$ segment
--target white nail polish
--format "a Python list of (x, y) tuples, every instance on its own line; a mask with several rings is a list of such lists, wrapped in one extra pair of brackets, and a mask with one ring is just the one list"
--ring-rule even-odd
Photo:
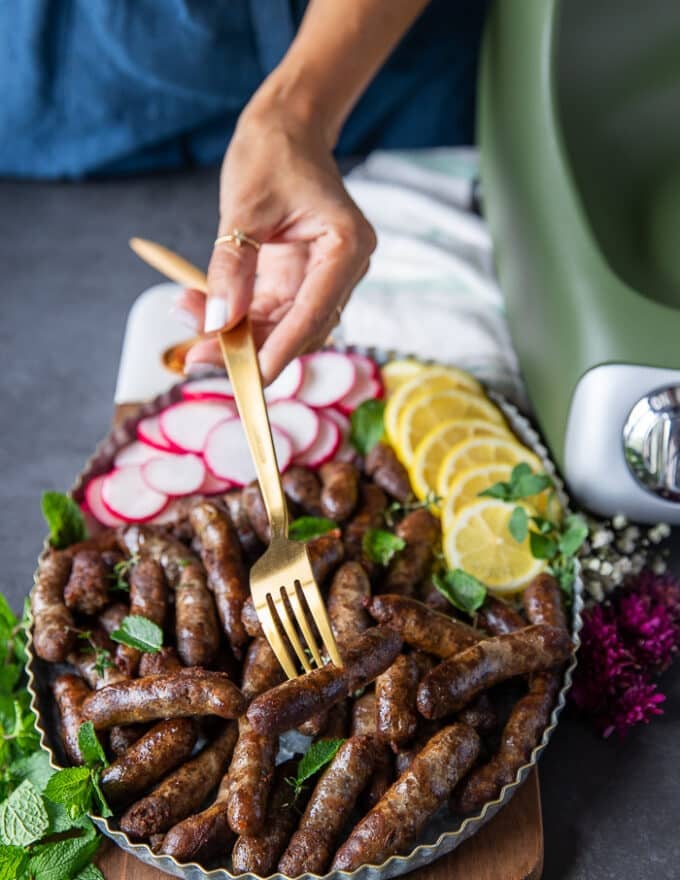
[(198, 332), (199, 328), (199, 323), (195, 315), (187, 309), (179, 306), (173, 306), (170, 310), (171, 317), (183, 325), (195, 332)]
[(226, 324), (229, 318), (229, 309), (227, 301), (220, 297), (209, 297), (206, 303), (204, 330), (207, 333), (219, 330)]

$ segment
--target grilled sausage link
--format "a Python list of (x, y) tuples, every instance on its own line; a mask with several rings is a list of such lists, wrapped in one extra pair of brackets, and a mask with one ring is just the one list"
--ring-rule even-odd
[(458, 713), (457, 720), (468, 725), (474, 729), (479, 733), (489, 733), (496, 729), (498, 721), (497, 714), (491, 701), (487, 694), (482, 693)]
[(478, 755), (480, 744), (477, 734), (464, 724), (454, 724), (444, 728), (434, 735), (414, 759), (409, 769), (397, 780), (363, 820), (359, 822), (335, 856), (330, 870), (352, 871), (364, 864), (379, 864), (392, 855), (404, 852), (413, 845), (419, 833), (429, 818), (446, 800), (455, 786), (472, 765)]
[(313, 516), (321, 516), (323, 512), (321, 504), (321, 486), (317, 474), (308, 468), (300, 466), (292, 466), (283, 474), (281, 479), (284, 492), (289, 500), (299, 507), (305, 514)]
[(213, 596), (207, 587), (204, 571), (198, 561), (191, 561), (182, 568), (175, 591), (175, 628), (178, 653), (183, 664), (188, 667), (209, 665), (213, 663), (217, 655), (219, 647), (219, 629)]
[(334, 575), (327, 599), (327, 607), (331, 628), (340, 649), (350, 646), (371, 624), (371, 620), (365, 608), (365, 601), (370, 598), (371, 589), (369, 580), (362, 566), (356, 562), (349, 561), (343, 564)]
[(167, 718), (213, 715), (228, 719), (238, 717), (245, 711), (246, 703), (241, 693), (224, 673), (192, 669), (171, 674), (155, 676), (112, 684), (90, 695), (83, 706), (83, 718), (92, 721), (96, 729), (104, 729), (117, 724), (127, 724)]
[(120, 828), (134, 840), (146, 839), (151, 835), (167, 830), (198, 810), (209, 793), (218, 783), (230, 759), (237, 736), (237, 725), (233, 722), (227, 724), (221, 733), (195, 757), (174, 771), (158, 784), (150, 794), (133, 804), (120, 818)]
[(161, 675), (170, 673), (179, 672), (183, 668), (181, 663), (174, 648), (167, 646), (155, 653), (144, 653), (141, 658), (138, 671), (139, 677), (144, 677), (154, 675)]
[(118, 533), (118, 540), (122, 547), (131, 555), (147, 555), (161, 564), (168, 585), (173, 591), (177, 588), (182, 572), (188, 563), (197, 561), (196, 557), (185, 545), (157, 527), (140, 525), (130, 525), (120, 529)]
[(466, 813), (478, 810), (488, 801), (496, 798), (504, 786), (515, 780), (519, 768), (527, 763), (548, 722), (560, 682), (560, 677), (550, 672), (537, 674), (533, 677), (529, 693), (515, 704), (502, 733), (500, 747), (488, 763), (472, 771), (454, 794), (454, 804), (457, 809)]
[(197, 730), (195, 722), (188, 718), (175, 718), (161, 721), (138, 739), (129, 749), (102, 772), (101, 783), (105, 795), (113, 804), (132, 800), (150, 786), (181, 764), (189, 757), (197, 739)]
[(377, 443), (369, 452), (365, 460), (365, 471), (379, 487), (402, 503), (406, 502), (412, 494), (409, 476), (404, 466), (399, 460), (391, 447), (383, 443)]
[(227, 514), (222, 512), (217, 505), (209, 501), (202, 501), (193, 507), (190, 514), (190, 521), (201, 543), (201, 557), (208, 575), (208, 584), (214, 595), (221, 624), (233, 653), (238, 657), (249, 638), (241, 619), (243, 605), (250, 592), (247, 573), (244, 564), (238, 537)]
[(299, 825), (278, 864), (278, 871), (291, 877), (307, 872), (323, 874), (337, 846), (339, 836), (362, 790), (367, 786), (374, 769), (378, 753), (386, 748), (375, 736), (357, 736), (349, 739), (342, 745), (315, 787)]
[(501, 635), (516, 631), (525, 627), (527, 623), (518, 611), (504, 601), (488, 595), (478, 614), (478, 625), (493, 635)]
[(64, 604), (64, 589), (67, 583), (71, 569), (71, 560), (69, 556), (59, 551), (51, 550), (41, 561), (36, 580), (31, 595), (31, 610), (33, 621), (33, 645), (37, 654), (41, 659), (51, 662), (64, 662), (75, 640), (74, 622), (71, 613)]
[[(112, 660), (114, 645), (102, 628), (96, 627), (88, 633), (88, 642), (81, 642), (79, 650), (69, 653), (68, 660), (78, 671), (92, 689), (98, 690), (110, 684), (125, 680), (129, 677), (116, 667)], [(97, 648), (101, 653), (98, 657)]]
[(334, 530), (309, 541), (307, 545), (307, 549), (310, 562), (316, 583), (322, 589), (328, 579), (343, 561), (345, 556), (345, 550), (339, 530)]
[(93, 549), (77, 552), (73, 557), (70, 575), (64, 589), (64, 603), (70, 610), (80, 612), (87, 615), (95, 615), (106, 606), (108, 599), (108, 583), (106, 566), (99, 552)]
[(417, 600), (389, 593), (373, 597), (368, 607), (369, 613), (379, 624), (387, 626), (399, 633), (411, 647), (442, 658), (446, 658), (480, 641), (484, 635), (466, 624), (433, 610)]
[(546, 624), (557, 628), (568, 633), (567, 623), (562, 600), (562, 592), (556, 580), (550, 574), (542, 573), (533, 579), (522, 595), (523, 603), (526, 615), (532, 624)]
[(249, 707), (247, 717), (257, 732), (275, 735), (297, 727), (313, 715), (329, 709), (338, 702), (371, 682), (391, 664), (401, 649), (402, 642), (396, 633), (381, 627), (373, 627), (362, 634), (344, 655), (345, 665), (341, 667), (327, 665), (285, 682), (256, 698)]
[[(253, 730), (247, 718), (239, 718), (239, 735), (228, 773), (229, 802), (227, 808), (228, 824), (236, 834), (254, 835), (262, 831), (269, 792), (274, 773), (275, 759), (278, 746), (278, 738), (267, 734), (259, 734)], [(246, 700), (250, 701), (260, 694), (279, 684), (284, 678), (280, 665), (268, 643), (264, 638), (258, 638), (251, 644), (245, 661), (242, 685), (242, 692)]]
[[(370, 785), (363, 795), (362, 799), (366, 808), (370, 809), (377, 803), (391, 785), (394, 778), (394, 770), (392, 757), (388, 749), (383, 749), (378, 756)], [(376, 691), (367, 691), (353, 703), (351, 736), (376, 735)]]
[(414, 737), (418, 726), (418, 716), (416, 706), (416, 699), (420, 673), (413, 655), (402, 655), (398, 656), (392, 665), (376, 679), (376, 730), (392, 746), (395, 751)]
[(414, 596), (417, 586), (429, 575), (435, 551), (441, 537), (440, 521), (426, 509), (420, 508), (406, 515), (396, 527), (395, 534), (406, 542), (406, 546), (390, 562), (385, 579), (383, 592), (408, 596)]
[(227, 810), (228, 788), (225, 775), (220, 786), (215, 801), (203, 811), (189, 816), (169, 829), (158, 848), (158, 852), (172, 856), (180, 861), (201, 860), (208, 860), (221, 854), (226, 854), (236, 838), (227, 823)]
[(243, 835), (238, 838), (232, 852), (232, 860), (233, 870), (235, 874), (250, 872), (265, 877), (274, 872), (278, 860), (286, 845), (299, 818), (299, 809), (305, 804), (298, 799), (294, 804), (293, 791), (287, 779), (295, 776), (297, 761), (289, 761), (277, 767), (276, 778), (269, 802), (262, 833), (255, 835)]
[(109, 745), (111, 753), (115, 756), (119, 757), (127, 752), (130, 747), (148, 730), (147, 725), (141, 724), (132, 724), (130, 725), (115, 725), (109, 731)]
[(55, 679), (52, 688), (60, 719), (60, 730), (62, 742), (67, 756), (71, 763), (79, 765), (84, 763), (78, 743), (78, 731), (83, 720), (82, 715), (82, 707), (85, 700), (91, 692), (82, 678), (71, 674), (62, 674)]
[(417, 702), (419, 711), (427, 718), (439, 718), (461, 709), (479, 693), (492, 686), (515, 676), (547, 670), (560, 664), (568, 658), (571, 648), (571, 643), (567, 633), (546, 625), (535, 625), (519, 631), (487, 639), (444, 661), (427, 674), (419, 686)]
[(375, 691), (367, 691), (355, 700), (352, 707), (351, 726), (351, 736), (371, 735), (376, 733), (376, 696)]
[(355, 509), (358, 500), (359, 472), (353, 464), (335, 460), (322, 465), (319, 471), (322, 484), (321, 495), (321, 507), (324, 515), (338, 522), (342, 522), (349, 518)]
[(258, 482), (255, 480), (241, 490), (241, 501), (250, 522), (260, 542), (265, 545), (268, 545), (270, 540), (270, 527), (267, 512)]
[[(148, 556), (139, 560), (132, 568), (129, 579), (130, 589), (130, 614), (143, 616), (163, 628), (167, 606), (167, 587), (160, 563)], [(127, 645), (119, 644), (116, 649), (116, 664), (120, 670), (130, 678), (136, 674), (143, 652)]]
[(251, 523), (244, 505), (242, 495), (242, 490), (238, 489), (226, 493), (223, 497), (223, 501), (229, 513), (230, 518), (235, 529), (243, 552), (246, 558), (251, 561), (257, 558), (263, 550), (263, 546)]
[(124, 618), (130, 613), (129, 606), (122, 602), (118, 602), (109, 605), (97, 616), (97, 620), (100, 626), (105, 633), (110, 636), (112, 632), (119, 628)]
[(387, 499), (384, 492), (376, 485), (370, 483), (361, 486), (358, 510), (346, 526), (344, 532), (346, 554), (349, 559), (360, 562), (370, 577), (376, 572), (376, 566), (365, 554), (363, 548), (363, 539), (369, 529), (378, 528), (384, 526), (384, 512), (387, 506)]
[(261, 638), (265, 636), (260, 622), (251, 596), (249, 596), (244, 603), (241, 616), (243, 625), (248, 635), (252, 638)]

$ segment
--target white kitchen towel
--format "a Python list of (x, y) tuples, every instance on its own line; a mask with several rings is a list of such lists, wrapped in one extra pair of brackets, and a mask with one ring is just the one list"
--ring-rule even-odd
[[(491, 238), (484, 222), (471, 209), (478, 172), (478, 158), (475, 150), (452, 148), (419, 151), (374, 153), (345, 178), (350, 193), (378, 233), (378, 245), (368, 273), (344, 310), (339, 332), (333, 335), (346, 344), (371, 345), (431, 358), (467, 369), (523, 406), (526, 402), (503, 311), (503, 299), (493, 271)], [(116, 392), (116, 403), (146, 399), (167, 389), (176, 378), (162, 369), (157, 355), (169, 344), (185, 337), (187, 331), (167, 314), (173, 286), (160, 284), (141, 295), (129, 315)]]

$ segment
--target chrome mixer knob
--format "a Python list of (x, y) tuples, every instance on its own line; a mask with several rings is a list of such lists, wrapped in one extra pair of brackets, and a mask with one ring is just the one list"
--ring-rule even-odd
[(657, 389), (640, 399), (632, 408), (624, 425), (623, 438), (626, 462), (635, 479), (649, 492), (669, 501), (680, 501), (680, 386), (675, 385)]

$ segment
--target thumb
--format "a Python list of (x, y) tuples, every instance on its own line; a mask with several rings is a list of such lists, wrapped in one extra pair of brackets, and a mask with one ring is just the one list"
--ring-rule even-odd
[[(257, 248), (245, 242), (239, 245), (238, 241), (223, 241), (215, 244), (208, 270), (208, 293), (206, 303), (204, 331), (208, 333), (236, 325), (248, 312), (253, 294), (257, 261)], [(228, 235), (234, 229), (222, 230), (227, 224), (221, 224), (219, 235)]]

